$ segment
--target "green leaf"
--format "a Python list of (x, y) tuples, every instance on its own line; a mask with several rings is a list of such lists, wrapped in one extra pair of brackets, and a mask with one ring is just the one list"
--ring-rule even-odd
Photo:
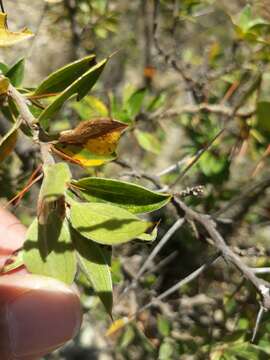
[(22, 58), (11, 67), (5, 74), (5, 76), (9, 78), (12, 85), (17, 87), (20, 86), (23, 80), (24, 76), (24, 71), (25, 63), (24, 58)]
[(52, 73), (45, 79), (43, 81), (37, 88), (34, 93), (34, 95), (54, 94), (55, 93), (61, 92), (64, 90), (77, 79), (81, 76), (97, 63), (93, 54), (88, 56), (71, 63), (63, 67)]
[(93, 87), (104, 68), (108, 60), (109, 59), (105, 59), (100, 62), (91, 68), (78, 78), (57, 96), (55, 98), (43, 111), (38, 118), (40, 125), (46, 128), (48, 124), (49, 119), (60, 109), (64, 102), (68, 99), (73, 95), (77, 94), (77, 99), (78, 101), (84, 97), (90, 90)]
[(158, 226), (155, 226), (153, 230), (152, 229), (151, 233), (145, 233), (138, 236), (137, 239), (144, 241), (147, 241), (152, 242), (156, 240), (158, 232)]
[(54, 201), (61, 196), (64, 195), (68, 183), (71, 179), (71, 174), (68, 165), (63, 162), (50, 165), (46, 165), (43, 167), (44, 175), (44, 179), (41, 187), (40, 194), (40, 199), (48, 201)]
[(171, 194), (163, 194), (151, 191), (139, 185), (117, 180), (93, 177), (88, 178), (83, 178), (77, 181), (73, 181), (72, 184), (75, 185), (75, 189), (85, 200), (93, 202), (108, 202), (127, 209), (130, 213), (143, 213), (157, 210), (164, 206), (171, 200)]
[(198, 164), (201, 170), (205, 176), (210, 177), (214, 177), (219, 178), (217, 177), (222, 176), (224, 181), (226, 178), (229, 166), (229, 161), (228, 157), (224, 155), (220, 156), (217, 155), (208, 151), (203, 154)]
[(172, 343), (166, 340), (161, 344), (159, 351), (158, 360), (172, 360), (173, 352), (174, 352), (173, 345)]
[(47, 224), (41, 225), (36, 218), (29, 228), (26, 235), (26, 240), (24, 244), (24, 251), (23, 258), (25, 265), (29, 272), (36, 274), (53, 277), (70, 285), (74, 279), (76, 271), (76, 258), (71, 239), (69, 226), (66, 220), (62, 220), (58, 215), (56, 211), (51, 211), (48, 216)]
[(9, 69), (8, 65), (4, 64), (6, 63), (0, 62), (0, 71), (2, 75), (6, 75), (5, 74), (8, 70)]
[(151, 224), (141, 220), (136, 216), (121, 208), (107, 204), (97, 203), (79, 203), (75, 204), (71, 204), (70, 218), (73, 228), (87, 238), (96, 242), (107, 245), (115, 245), (127, 242), (144, 233)]
[(269, 119), (270, 109), (270, 102), (265, 101), (261, 101), (257, 103), (257, 112), (256, 110), (257, 118), (257, 125), (258, 129), (264, 132), (270, 133), (270, 123)]
[(135, 135), (137, 140), (139, 144), (144, 150), (149, 151), (155, 154), (159, 154), (161, 150), (161, 146), (158, 140), (153, 134), (136, 129), (135, 131)]
[(122, 349), (125, 349), (131, 344), (135, 337), (135, 332), (132, 326), (127, 326), (123, 334), (120, 339), (119, 343), (119, 347)]
[(112, 309), (113, 298), (112, 297), (112, 282), (110, 270), (106, 255), (102, 247), (94, 242), (90, 241), (91, 240), (85, 238), (75, 231), (72, 231), (72, 237), (75, 249), (77, 254), (78, 260), (78, 264), (81, 270), (84, 274), (90, 283), (102, 302), (107, 312), (111, 315)]
[(131, 118), (135, 117), (140, 111), (146, 94), (146, 89), (140, 89), (136, 91), (129, 97), (129, 98), (127, 102), (127, 109), (129, 114)]
[[(256, 345), (245, 342), (246, 343), (234, 344), (230, 344), (230, 345), (226, 351), (226, 354), (232, 356), (240, 357), (244, 359), (254, 360), (263, 359), (267, 359), (268, 357), (268, 353), (256, 346)], [(267, 355), (267, 357), (264, 356)]]
[(106, 117), (110, 114), (108, 114), (108, 110), (105, 104), (99, 99), (93, 96), (89, 95), (79, 102), (73, 102), (71, 106), (79, 115), (81, 119), (86, 120), (97, 117)]
[(256, 42), (265, 44), (269, 44), (268, 40), (261, 37), (261, 29), (265, 28), (269, 28), (270, 23), (262, 18), (253, 16), (251, 6), (248, 4), (241, 12), (238, 17), (232, 17), (231, 20), (234, 25), (235, 31), (239, 38), (246, 40), (250, 42)]
[(241, 12), (238, 19), (237, 24), (243, 31), (247, 31), (249, 28), (249, 24), (252, 19), (252, 14), (251, 7), (252, 6), (248, 5), (244, 7), (244, 8)]
[(157, 327), (159, 332), (162, 336), (166, 337), (170, 335), (171, 325), (170, 327), (170, 322), (164, 316), (158, 315), (157, 322)]

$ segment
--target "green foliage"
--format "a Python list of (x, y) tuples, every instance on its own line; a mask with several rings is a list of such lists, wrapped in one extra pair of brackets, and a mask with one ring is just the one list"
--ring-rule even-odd
[(269, 44), (270, 43), (264, 39), (262, 31), (266, 29), (269, 34), (270, 27), (270, 23), (264, 19), (259, 17), (254, 18), (252, 14), (252, 10), (250, 5), (247, 5), (241, 12), (237, 18), (232, 20), (235, 26), (235, 30), (239, 38), (247, 41), (263, 43)]
[[(74, 81), (71, 81), (69, 86), (65, 87), (46, 108), (41, 113), (38, 118), (38, 122), (45, 128), (48, 126), (48, 122), (52, 115), (60, 109), (64, 102), (68, 99), (73, 95), (77, 94), (77, 99), (79, 100), (83, 98), (90, 90), (94, 86), (104, 67), (108, 60), (106, 58), (95, 65), (91, 67), (92, 62), (89, 63), (89, 59), (87, 59), (87, 70), (82, 72), (82, 75), (77, 76)], [(44, 84), (40, 85), (41, 89), (49, 87), (50, 90), (54, 88), (54, 82), (56, 79), (57, 89), (61, 88), (63, 84), (58, 84), (59, 75), (56, 71), (52, 77), (52, 79), (47, 79)], [(65, 74), (68, 78), (70, 75), (72, 80), (74, 75), (71, 65)], [(65, 84), (69, 83), (69, 80), (65, 80), (64, 83)], [(60, 72), (66, 71), (66, 69), (62, 70), (60, 68)]]
[[(269, 48), (270, 30), (269, 16), (256, 8), (256, 1), (241, 9), (238, 3), (209, 0), (161, 0), (155, 12), (151, 3), (135, 1), (131, 6), (123, 1), (91, 0), (78, 0), (71, 20), (64, 1), (48, 5), (58, 24), (74, 21), (80, 40), (74, 43), (74, 54), (89, 54), (90, 48), (107, 58), (96, 63), (96, 55), (89, 55), (70, 63), (51, 73), (35, 88), (23, 86), (25, 59), (20, 59), (12, 65), (1, 62), (0, 101), (2, 115), (7, 121), (7, 129), (0, 126), (0, 179), (1, 195), (8, 201), (21, 189), (25, 190), (36, 177), (31, 177), (34, 168), (42, 162), (43, 179), (39, 191), (37, 213), (33, 214), (32, 205), (39, 183), (24, 197), (16, 212), (29, 225), (23, 250), (13, 255), (2, 271), (8, 273), (24, 265), (32, 273), (54, 277), (69, 284), (76, 282), (82, 290), (82, 299), (85, 309), (96, 307), (98, 298), (111, 317), (113, 312), (113, 284), (119, 297), (114, 317), (125, 316), (121, 328), (113, 340), (111, 349), (123, 358), (174, 360), (183, 358), (219, 360), (267, 359), (270, 355), (269, 315), (265, 314), (254, 344), (249, 343), (257, 314), (257, 297), (254, 289), (222, 261), (171, 296), (140, 311), (144, 304), (179, 281), (205, 262), (213, 242), (204, 242), (208, 236), (195, 221), (186, 222), (152, 261), (146, 273), (137, 280), (136, 275), (151, 250), (152, 242), (168, 231), (178, 215), (172, 206), (163, 209), (172, 199), (172, 193), (182, 197), (187, 204), (217, 220), (217, 228), (234, 251), (240, 254), (249, 267), (269, 266), (268, 251), (268, 233), (269, 201), (265, 190), (257, 195), (252, 192), (268, 179), (270, 124)], [(117, 157), (114, 148), (120, 137), (109, 130), (96, 135), (91, 132), (84, 142), (85, 132), (79, 133), (75, 142), (65, 143), (59, 141), (63, 130), (102, 119), (120, 121), (128, 125), (119, 152), (122, 162), (106, 165)], [(90, 93), (109, 61), (108, 53), (121, 47), (124, 52), (123, 61), (120, 52), (115, 55), (116, 60), (95, 91)], [(18, 138), (26, 137), (36, 145), (34, 151), (26, 155), (33, 162), (29, 166), (21, 153)], [(26, 121), (19, 104), (9, 93), (10, 84), (16, 88), (22, 102), (35, 118), (33, 123)], [(129, 281), (137, 287), (122, 302), (121, 291)], [(204, 185), (204, 193), (200, 198), (195, 192), (182, 190), (197, 185)], [(152, 34), (152, 15), (157, 15), (157, 32)], [(153, 67), (153, 74), (147, 80), (143, 68)], [(48, 147), (47, 161), (37, 148)], [(150, 7), (150, 19), (141, 11), (144, 5)], [(105, 321), (97, 308), (91, 315)], [(121, 180), (136, 178), (136, 183)], [(101, 152), (105, 149), (113, 148), (110, 153)], [(212, 141), (222, 128), (224, 132)]]
[(83, 237), (80, 233), (73, 231), (72, 235), (80, 269), (84, 274), (96, 293), (100, 298), (107, 312), (110, 314), (112, 313), (112, 307), (113, 303), (112, 294), (112, 283), (110, 270), (108, 260), (105, 253), (105, 249), (100, 246), (94, 242), (90, 240)]
[(45, 96), (43, 95), (51, 96), (56, 93), (62, 92), (76, 80), (81, 76), (86, 73), (89, 69), (96, 65), (96, 59), (94, 54), (88, 56), (67, 65), (50, 74), (47, 78), (43, 80), (41, 84), (36, 88), (33, 94), (36, 96), (40, 95)]
[(26, 240), (24, 244), (24, 253), (23, 257), (24, 263), (29, 271), (33, 273), (53, 277), (69, 284), (71, 284), (74, 280), (76, 269), (76, 263), (75, 254), (73, 250), (73, 246), (71, 241), (68, 222), (65, 220), (61, 219), (56, 211), (51, 210), (48, 216), (47, 223), (45, 224), (40, 224), (36, 218), (30, 227), (26, 235)]
[(58, 164), (45, 165), (43, 169), (44, 173), (44, 179), (40, 191), (39, 197), (41, 202), (47, 201), (48, 202), (57, 200), (59, 197), (64, 196), (66, 188), (71, 179), (71, 174), (68, 165), (65, 163), (56, 163)]
[(130, 212), (136, 214), (144, 213), (154, 211), (159, 209), (165, 205), (170, 201), (171, 195), (154, 192), (147, 189), (141, 186), (123, 181), (115, 180), (111, 179), (90, 177), (91, 178), (83, 178), (77, 181), (72, 182), (75, 186), (75, 190), (79, 196), (90, 202), (99, 202), (110, 203), (125, 208)]
[(159, 154), (161, 150), (161, 146), (158, 140), (155, 136), (148, 132), (145, 132), (140, 130), (136, 130), (135, 133), (136, 138), (139, 144), (144, 150), (149, 151), (157, 155)]
[(4, 72), (4, 74), (10, 81), (14, 86), (19, 87), (22, 83), (24, 77), (24, 73), (25, 61), (23, 58), (18, 61), (12, 66)]
[(144, 233), (151, 225), (149, 222), (143, 221), (134, 215), (123, 209), (112, 205), (92, 202), (90, 203), (75, 203), (71, 204), (70, 218), (72, 226), (85, 237), (101, 244), (110, 245), (116, 245), (127, 242)]

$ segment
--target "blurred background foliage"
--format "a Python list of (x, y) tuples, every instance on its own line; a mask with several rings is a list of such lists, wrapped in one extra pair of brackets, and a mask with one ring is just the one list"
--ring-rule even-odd
[[(52, 71), (69, 62), (90, 53), (96, 53), (99, 58), (115, 53), (94, 90), (82, 102), (70, 101), (53, 123), (51, 130), (57, 131), (67, 129), (81, 121), (96, 117), (110, 116), (130, 125), (120, 144), (118, 161), (102, 167), (88, 170), (73, 169), (75, 176), (94, 175), (133, 181), (153, 189), (169, 185), (177, 194), (191, 186), (203, 185), (203, 196), (188, 196), (185, 201), (199, 210), (215, 217), (227, 242), (250, 266), (268, 268), (270, 251), (270, 198), (269, 194), (270, 86), (269, 48), (270, 44), (270, 13), (268, 0), (246, 1), (216, 0), (46, 0), (11, 0), (5, 0), (11, 28), (30, 27), (37, 37), (15, 50), (5, 49), (1, 52), (1, 61), (13, 69), (15, 85), (23, 84), (31, 88)], [(145, 311), (140, 312), (136, 319), (110, 338), (104, 335), (110, 324), (110, 320), (91, 289), (86, 289), (82, 301), (85, 311), (85, 320), (81, 331), (76, 339), (45, 359), (91, 360), (128, 359), (209, 359), (214, 360), (255, 359), (270, 359), (269, 315), (265, 316), (259, 330), (256, 345), (249, 343), (258, 311), (257, 294), (236, 270), (221, 260), (195, 280)], [(139, 310), (143, 305), (206, 262), (213, 252), (193, 223), (188, 223), (176, 231), (152, 262), (147, 270), (138, 280), (136, 287), (121, 295), (132, 281), (156, 243), (149, 246), (134, 243), (115, 248), (112, 269), (114, 285), (114, 319), (128, 316)], [(4, 203), (24, 187), (39, 161), (36, 150), (25, 138), (17, 144), (15, 153), (0, 165), (0, 203)], [(35, 213), (38, 186), (34, 186), (14, 209), (24, 224), (29, 225)], [(160, 221), (157, 243), (177, 219), (174, 208), (169, 206), (151, 215), (151, 221)], [(0, 124), (0, 134), (4, 134), (8, 126), (3, 119)], [(267, 270), (262, 276), (270, 280)], [(80, 286), (86, 287), (83, 277)]]

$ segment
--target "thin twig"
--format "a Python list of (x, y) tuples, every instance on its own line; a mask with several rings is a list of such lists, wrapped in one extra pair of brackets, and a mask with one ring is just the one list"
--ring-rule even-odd
[(254, 343), (258, 332), (259, 328), (260, 325), (264, 314), (266, 310), (265, 309), (261, 304), (260, 307), (260, 308), (257, 316), (255, 325), (252, 336), (251, 343)]
[(133, 168), (132, 165), (131, 165), (127, 162), (126, 161), (117, 159), (113, 162), (120, 166), (127, 169), (131, 170), (131, 173), (129, 175), (134, 177), (143, 178), (151, 182), (156, 188), (161, 189), (162, 187), (158, 178), (158, 176), (156, 176), (150, 175), (146, 173)]
[(165, 245), (171, 238), (178, 229), (184, 224), (185, 220), (184, 218), (180, 218), (174, 223), (166, 233), (155, 247), (146, 260), (136, 275), (134, 279), (136, 281), (141, 277), (144, 272), (148, 269), (150, 265), (153, 260)]
[(149, 267), (149, 266), (155, 257), (170, 239), (177, 230), (184, 224), (185, 220), (186, 219), (178, 219), (171, 227), (162, 238), (157, 245), (150, 254), (132, 281), (129, 286), (126, 287), (120, 295), (118, 300), (128, 293), (131, 289), (135, 288), (137, 284), (139, 279)]
[(171, 109), (160, 112), (160, 110), (153, 113), (148, 117), (151, 119), (157, 118), (160, 119), (178, 117), (184, 114), (197, 114), (201, 112), (209, 113), (217, 115), (222, 115), (230, 117), (234, 114), (238, 117), (245, 119), (252, 117), (255, 114), (256, 110), (252, 108), (248, 110), (242, 110), (238, 109), (237, 111), (231, 107), (223, 104), (218, 104), (200, 103), (198, 104), (191, 104), (185, 105), (176, 110), (171, 110)]
[(173, 188), (186, 174), (189, 170), (201, 157), (205, 152), (209, 150), (209, 149), (218, 138), (222, 135), (225, 130), (225, 127), (221, 129), (216, 135), (209, 143), (209, 144), (202, 149), (195, 155), (193, 159), (179, 175), (175, 180), (170, 186), (170, 188)]
[(223, 238), (216, 228), (216, 223), (207, 215), (201, 214), (191, 209), (180, 200), (174, 196), (173, 203), (180, 217), (183, 217), (183, 213), (187, 219), (198, 223), (206, 230), (208, 234), (211, 238), (215, 247), (219, 250), (226, 261), (233, 264), (242, 274), (245, 278), (251, 282), (261, 297), (263, 305), (265, 309), (270, 310), (270, 283), (262, 279), (257, 277), (254, 271), (243, 262), (241, 258), (232, 251), (230, 247), (228, 247)]
[(180, 167), (187, 162), (189, 157), (187, 157), (187, 156), (180, 160), (176, 163), (172, 165), (171, 165), (158, 173), (157, 174), (156, 176), (159, 177), (161, 177), (175, 171), (178, 171), (182, 168)]
[(134, 318), (140, 313), (156, 304), (157, 302), (162, 300), (190, 282), (197, 278), (201, 273), (207, 269), (212, 265), (217, 262), (220, 257), (220, 254), (219, 254), (213, 257), (208, 261), (190, 274), (168, 289), (158, 296), (154, 298), (148, 303), (138, 310), (132, 317)]
[(160, 1), (158, 0), (154, 0), (154, 9), (153, 32), (153, 42), (156, 49), (159, 55), (163, 57), (165, 63), (172, 67), (176, 72), (180, 74), (183, 80), (184, 80), (188, 90), (192, 95), (193, 98), (196, 103), (200, 103), (202, 97), (198, 88), (198, 84), (194, 82), (194, 81), (190, 76), (186, 74), (186, 70), (173, 58), (167, 53), (163, 50), (159, 43), (158, 34), (158, 21), (160, 6)]
[(269, 274), (270, 272), (270, 267), (262, 267), (260, 268), (252, 268), (253, 272), (256, 274)]

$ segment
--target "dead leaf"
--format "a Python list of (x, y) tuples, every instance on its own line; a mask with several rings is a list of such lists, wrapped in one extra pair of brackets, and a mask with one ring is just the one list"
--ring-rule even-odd
[(89, 140), (98, 138), (113, 132), (121, 132), (126, 129), (127, 125), (123, 123), (107, 118), (98, 118), (91, 120), (82, 122), (74, 129), (61, 132), (58, 141), (62, 143), (69, 144), (82, 145), (88, 142)]
[(107, 118), (101, 118), (88, 121), (85, 121), (81, 123), (74, 129), (62, 132), (58, 139), (58, 143), (52, 146), (52, 150), (61, 157), (66, 160), (80, 165), (85, 167), (94, 166), (99, 166), (116, 158), (115, 151), (122, 132), (127, 128), (127, 125), (117, 121)]

